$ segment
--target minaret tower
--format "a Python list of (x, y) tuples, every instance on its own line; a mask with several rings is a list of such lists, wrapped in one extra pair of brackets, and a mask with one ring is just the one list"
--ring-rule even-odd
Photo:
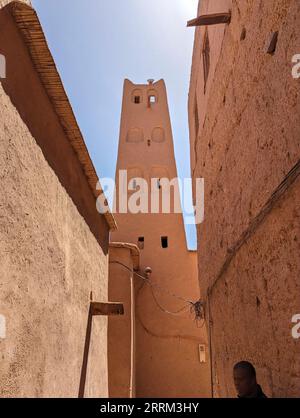
[[(112, 241), (134, 243), (139, 247), (141, 256), (140, 273), (144, 275), (145, 268), (151, 267), (152, 272), (149, 279), (154, 287), (149, 286), (143, 279), (135, 278), (135, 296), (136, 334), (135, 343), (136, 397), (210, 397), (209, 378), (209, 366), (206, 330), (197, 328), (186, 302), (170, 294), (176, 295), (186, 300), (195, 301), (200, 298), (197, 271), (197, 252), (188, 251), (182, 213), (162, 213), (161, 203), (166, 194), (162, 179), (173, 180), (176, 190), (177, 175), (172, 134), (165, 83), (161, 80), (155, 83), (150, 79), (146, 85), (136, 85), (125, 79), (123, 99), (120, 135), (116, 175), (117, 193), (116, 218), (118, 230), (112, 234)], [(139, 189), (139, 179), (145, 179), (149, 188), (149, 193), (144, 189), (138, 203), (143, 203), (143, 213), (120, 213), (124, 208), (124, 202), (120, 204), (118, 197), (120, 188), (126, 188), (129, 184), (133, 190), (128, 193), (128, 202)], [(160, 207), (151, 204), (156, 193), (159, 197)], [(126, 170), (127, 178), (119, 179), (119, 173)], [(174, 203), (169, 206), (174, 211)], [(186, 309), (177, 314), (184, 306)], [(173, 191), (170, 198), (174, 198)]]

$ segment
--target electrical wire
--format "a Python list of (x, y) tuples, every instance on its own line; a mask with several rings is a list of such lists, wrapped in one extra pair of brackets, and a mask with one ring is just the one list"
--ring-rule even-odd
[(159, 334), (150, 329), (143, 321), (140, 314), (139, 308), (140, 304), (137, 303), (139, 299), (141, 290), (144, 288), (145, 282), (143, 282), (139, 289), (137, 291), (136, 301), (137, 305), (136, 314), (138, 320), (144, 331), (153, 337), (157, 338), (166, 339), (177, 339), (195, 342), (199, 344), (200, 342), (201, 344), (201, 339), (198, 338), (194, 336), (178, 334), (179, 335), (175, 335), (169, 334), (165, 335)]
[[(193, 302), (173, 293), (161, 286), (154, 283), (149, 279), (136, 272), (132, 269), (126, 265), (118, 261), (110, 261), (110, 264), (116, 264), (120, 265), (129, 271), (134, 275), (142, 279), (147, 285), (151, 287), (153, 297), (160, 310), (167, 314), (172, 315), (177, 315), (182, 312), (186, 309), (190, 308), (190, 312), (195, 316), (195, 320), (199, 329), (203, 327), (205, 322), (204, 305), (202, 301), (200, 300)], [(154, 287), (158, 289), (164, 293), (172, 297), (185, 302), (187, 304), (177, 312), (172, 312), (162, 307), (158, 302), (154, 294), (153, 289)], [(200, 327), (199, 324), (202, 320), (203, 322)]]
[(159, 303), (154, 293), (153, 287), (151, 286), (150, 285), (152, 295), (155, 302), (158, 307), (162, 312), (172, 315), (177, 316), (182, 312), (188, 309), (189, 307), (189, 305), (187, 305), (175, 312), (172, 312), (162, 307)]

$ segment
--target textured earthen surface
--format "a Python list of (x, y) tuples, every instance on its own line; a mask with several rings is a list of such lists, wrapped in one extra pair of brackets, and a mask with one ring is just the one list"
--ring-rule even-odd
[[(78, 391), (91, 290), (95, 300), (107, 301), (107, 259), (88, 227), (45, 160), (41, 151), (0, 85), (0, 172), (1, 184), (0, 207), (0, 250), (3, 258), (0, 265), (1, 289), (0, 313), (7, 318), (7, 338), (0, 341), (1, 362), (0, 367), (0, 396), (77, 396)], [(107, 396), (107, 318), (95, 318), (94, 323), (86, 396)]]
[[(53, 109), (53, 104), (50, 100), (44, 85), (34, 65), (25, 41), (15, 22), (8, 7), (0, 10), (0, 54), (4, 54), (6, 61), (6, 78), (2, 80), (3, 88), (18, 111), (22, 119), (40, 147), (47, 161), (56, 174), (59, 180), (73, 201), (78, 210), (83, 217), (105, 253), (109, 252), (107, 239), (108, 226), (104, 216), (99, 215), (96, 208), (94, 192), (91, 188), (77, 154), (71, 144), (71, 140), (66, 134), (64, 127), (64, 122)], [(40, 49), (38, 40), (32, 40), (35, 49)], [(57, 85), (58, 96), (62, 88)], [(96, 180), (94, 186), (96, 190)]]
[[(0, 340), (0, 397), (77, 397), (81, 372), (91, 292), (94, 301), (104, 302), (108, 300), (107, 280), (108, 276), (108, 230), (106, 225), (98, 229), (99, 243), (65, 189), (78, 178), (77, 198), (94, 216), (95, 226), (99, 217), (89, 188), (84, 181), (83, 173), (76, 169), (74, 153), (66, 147), (67, 142), (62, 129), (22, 44), (17, 32), (8, 16), (1, 12), (1, 50), (5, 48), (8, 67), (7, 78), (0, 83), (0, 182), (1, 186), (0, 205), (0, 314), (6, 318), (6, 337)], [(104, 397), (108, 395), (107, 350), (107, 317), (94, 317), (93, 324), (85, 397)], [(45, 157), (54, 162), (59, 150), (64, 153), (64, 163), (72, 175), (62, 184)], [(50, 148), (55, 144), (56, 154)], [(59, 169), (60, 163), (58, 157), (56, 161)], [(15, 66), (16, 56), (19, 61)]]
[[(199, 251), (199, 273), (201, 290), (205, 294), (216, 278), (230, 249), (240, 237), (286, 175), (299, 160), (300, 152), (300, 105), (299, 80), (292, 79), (292, 56), (299, 53), (300, 35), (299, 31), (300, 15), (300, 3), (292, 0), (274, 1), (229, 1), (225, 0), (211, 1), (206, 0), (200, 3), (199, 13), (211, 13), (232, 10), (232, 20), (230, 25), (219, 25), (207, 28), (210, 41), (210, 71), (205, 95), (203, 77), (202, 47), (205, 28), (197, 28), (196, 32), (189, 102), (191, 157), (193, 177), (205, 177), (205, 221), (198, 229)], [(299, 344), (291, 336), (291, 318), (300, 311), (299, 289), (300, 285), (299, 235), (300, 229), (300, 193), (298, 180), (282, 198), (264, 222), (241, 248), (228, 269), (213, 289), (211, 300), (213, 325), (212, 338), (214, 382), (216, 396), (235, 396), (232, 384), (232, 367), (235, 361), (244, 359), (252, 361), (257, 368), (259, 377), (267, 393), (273, 396), (300, 396)], [(275, 31), (279, 31), (277, 48), (273, 55), (267, 54), (265, 50), (270, 34)], [(197, 136), (197, 118), (200, 123)]]
[(299, 194), (300, 180), (297, 181), (285, 197), (273, 210), (271, 214), (249, 242), (244, 245), (232, 263), (224, 278), (219, 281), (212, 296), (212, 318), (213, 322), (214, 358), (216, 374), (216, 390), (222, 397), (235, 394), (231, 379), (231, 365), (244, 358), (253, 362), (256, 366), (260, 382), (269, 396), (284, 397), (300, 397), (300, 382), (299, 341), (292, 338), (291, 331), (291, 319), (294, 314), (299, 312), (300, 294), (299, 272), (300, 268), (299, 246), (300, 228), (300, 199)]

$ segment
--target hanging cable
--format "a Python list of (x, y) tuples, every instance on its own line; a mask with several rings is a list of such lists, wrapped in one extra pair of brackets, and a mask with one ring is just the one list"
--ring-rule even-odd
[[(198, 300), (195, 302), (186, 299), (180, 296), (173, 293), (161, 286), (151, 282), (151, 280), (147, 278), (136, 272), (132, 269), (126, 265), (118, 261), (110, 261), (110, 264), (116, 264), (120, 265), (129, 271), (135, 276), (141, 278), (147, 285), (151, 287), (153, 296), (155, 301), (161, 310), (165, 313), (172, 315), (177, 315), (182, 312), (186, 309), (190, 308), (190, 312), (194, 315), (195, 322), (197, 323), (197, 327), (199, 328), (199, 324), (202, 320), (201, 328), (202, 326), (203, 328), (205, 320), (204, 305), (202, 301)], [(185, 302), (187, 304), (177, 312), (172, 312), (168, 310), (161, 307), (157, 301), (155, 297), (153, 292), (153, 288), (159, 289), (162, 292), (172, 297)]]
[(161, 306), (158, 301), (154, 293), (153, 287), (151, 286), (150, 286), (153, 298), (156, 304), (161, 311), (167, 314), (168, 314), (172, 315), (177, 316), (182, 312), (188, 309), (189, 307), (189, 305), (187, 305), (175, 312), (173, 312), (169, 311)]
[[(201, 339), (198, 338), (194, 336), (188, 335), (181, 335), (183, 334), (173, 335), (172, 334), (166, 335), (158, 334), (158, 333), (150, 329), (144, 322), (140, 314), (139, 309), (140, 304), (137, 303), (136, 314), (138, 320), (145, 332), (152, 336), (157, 338), (168, 339), (177, 339), (196, 342), (197, 344), (201, 343)], [(141, 291), (144, 287), (145, 283), (144, 281), (137, 291), (136, 301), (138, 301), (140, 294)]]

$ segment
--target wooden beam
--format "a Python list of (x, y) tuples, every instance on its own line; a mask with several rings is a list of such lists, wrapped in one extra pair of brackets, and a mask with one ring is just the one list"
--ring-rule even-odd
[(212, 25), (221, 24), (229, 24), (231, 20), (231, 13), (230, 11), (228, 12), (211, 14), (209, 15), (203, 15), (196, 18), (187, 22), (187, 27), (202, 26)]
[(119, 303), (103, 303), (91, 302), (91, 312), (92, 316), (100, 316), (98, 315), (107, 316), (120, 315), (124, 315), (124, 308), (123, 304)]

